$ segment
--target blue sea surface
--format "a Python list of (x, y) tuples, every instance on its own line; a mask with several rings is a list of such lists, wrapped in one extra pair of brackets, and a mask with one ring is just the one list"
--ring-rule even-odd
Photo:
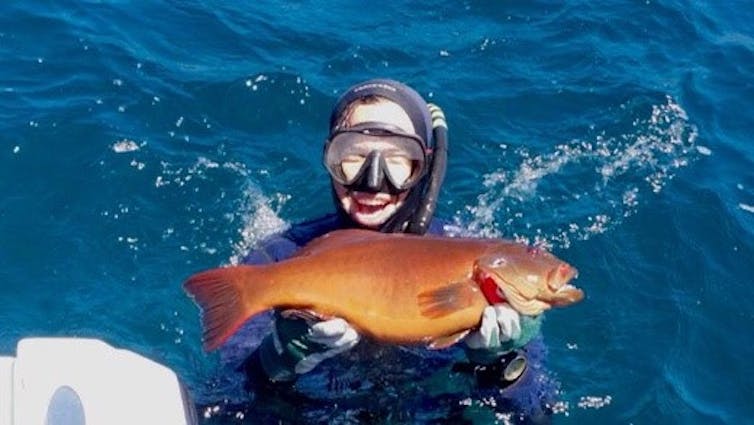
[(244, 423), (243, 414), (218, 416), (223, 400), (237, 396), (222, 379), (217, 355), (201, 351), (198, 310), (181, 289), (182, 280), (197, 270), (235, 263), (258, 240), (289, 225), (330, 212), (332, 205), (321, 153), (331, 105), (347, 86), (367, 78), (386, 77), (404, 81), (445, 110), (450, 128), (450, 166), (436, 215), (453, 220), (471, 235), (508, 237), (545, 245), (580, 270), (577, 283), (588, 295), (580, 305), (548, 312), (542, 333), (549, 350), (547, 367), (559, 387), (554, 422), (568, 424), (731, 424), (754, 423), (754, 142), (754, 10), (750, 2), (680, 1), (435, 1), (374, 3), (343, 1), (231, 2), (211, 1), (75, 1), (1, 2), (0, 11), (0, 354), (13, 354), (20, 338), (35, 336), (95, 337), (168, 365), (186, 382), (205, 422)]

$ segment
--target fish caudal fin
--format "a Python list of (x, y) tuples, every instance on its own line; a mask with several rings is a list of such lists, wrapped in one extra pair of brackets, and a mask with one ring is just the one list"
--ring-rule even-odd
[(222, 344), (252, 315), (259, 312), (250, 312), (243, 301), (242, 283), (238, 271), (239, 267), (229, 267), (213, 269), (193, 275), (185, 282), (183, 286), (187, 293), (191, 296), (201, 309), (203, 332), (203, 346), (206, 351), (212, 351)]

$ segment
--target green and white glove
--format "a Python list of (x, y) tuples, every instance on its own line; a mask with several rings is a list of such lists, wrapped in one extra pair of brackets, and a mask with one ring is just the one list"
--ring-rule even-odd
[(542, 315), (536, 316), (521, 315), (506, 302), (485, 307), (482, 316), (482, 321), (479, 329), (471, 333), (465, 337), (465, 351), (468, 358), (473, 362), (483, 364), (488, 364), (507, 352), (522, 347), (539, 333), (542, 319)]
[(285, 315), (275, 310), (275, 321), (272, 333), (263, 340), (259, 348), (260, 361), (263, 368), (271, 381), (291, 381), (299, 374), (308, 373), (324, 360), (337, 355), (354, 347), (360, 340), (359, 334), (343, 318), (335, 318), (323, 321), (318, 321), (290, 315)]

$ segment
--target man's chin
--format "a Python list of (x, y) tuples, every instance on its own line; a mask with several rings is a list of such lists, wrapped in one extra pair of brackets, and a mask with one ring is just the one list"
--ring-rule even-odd
[(355, 212), (351, 214), (351, 218), (356, 222), (362, 226), (372, 228), (376, 228), (385, 223), (393, 214), (389, 211), (380, 210), (382, 211), (368, 213), (362, 212)]

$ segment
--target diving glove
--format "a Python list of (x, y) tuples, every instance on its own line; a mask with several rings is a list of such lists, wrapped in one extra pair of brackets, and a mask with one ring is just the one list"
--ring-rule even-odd
[(483, 312), (480, 328), (465, 337), (465, 351), (469, 360), (477, 363), (486, 364), (490, 363), (496, 359), (502, 354), (523, 346), (539, 333), (541, 325), (541, 316), (529, 316), (521, 315), (507, 303), (501, 303), (485, 307)]
[(259, 354), (262, 367), (271, 381), (292, 381), (297, 374), (303, 374), (310, 371), (323, 361), (352, 348), (360, 341), (360, 335), (343, 318), (335, 318), (323, 321), (319, 321), (306, 312), (289, 310), (284, 312), (275, 311), (275, 321), (272, 333), (263, 340), (259, 348)]

